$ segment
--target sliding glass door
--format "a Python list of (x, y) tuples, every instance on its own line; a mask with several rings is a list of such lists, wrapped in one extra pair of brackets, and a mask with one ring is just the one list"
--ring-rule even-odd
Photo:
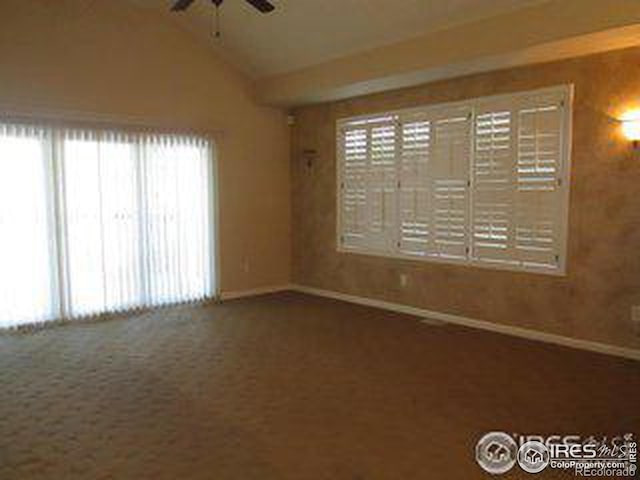
[[(207, 139), (191, 136), (140, 134), (101, 130), (18, 127), (6, 124), (0, 132), (20, 132), (21, 136), (0, 135), (0, 255), (13, 256), (0, 271), (0, 327), (60, 318), (72, 318), (211, 298), (216, 292), (215, 275), (213, 145)], [(5, 190), (4, 182), (14, 190)]]

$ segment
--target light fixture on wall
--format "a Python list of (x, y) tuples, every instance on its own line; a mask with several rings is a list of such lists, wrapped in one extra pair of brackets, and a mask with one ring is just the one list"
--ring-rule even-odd
[(304, 163), (308, 169), (311, 169), (318, 155), (317, 150), (308, 148), (307, 149), (303, 149), (302, 154), (302, 158)]
[(634, 149), (640, 149), (640, 109), (636, 110), (632, 110), (625, 113), (621, 118), (622, 128), (622, 132), (624, 136), (627, 140), (631, 141)]

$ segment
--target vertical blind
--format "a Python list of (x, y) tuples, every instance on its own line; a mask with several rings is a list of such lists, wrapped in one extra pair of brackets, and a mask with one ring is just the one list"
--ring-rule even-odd
[(337, 124), (338, 180), (338, 245), (341, 250), (380, 255), (428, 259), (495, 267), (553, 273), (563, 271), (567, 224), (570, 88), (562, 86), (543, 90), (491, 97), (342, 120)]
[(211, 298), (216, 292), (215, 274), (213, 145), (208, 139), (191, 136), (137, 133), (70, 128), (55, 128), (4, 122), (0, 124), (0, 301), (0, 328), (61, 318), (72, 318)]

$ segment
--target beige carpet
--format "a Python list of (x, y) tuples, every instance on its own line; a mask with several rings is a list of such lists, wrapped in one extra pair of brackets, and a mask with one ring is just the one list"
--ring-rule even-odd
[[(0, 335), (0, 480), (54, 479), (262, 479), (402, 480), (491, 478), (475, 464), (473, 449), (480, 435), (489, 430), (532, 433), (594, 434), (632, 432), (640, 434), (640, 363), (450, 326), (427, 326), (414, 318), (289, 292), (201, 308), (176, 308), (131, 319), (53, 328), (33, 334)], [(515, 471), (498, 478), (533, 478)]]

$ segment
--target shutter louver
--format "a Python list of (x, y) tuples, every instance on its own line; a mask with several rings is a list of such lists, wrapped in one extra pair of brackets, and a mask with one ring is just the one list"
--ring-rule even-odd
[(429, 161), (431, 142), (431, 123), (423, 114), (403, 117), (400, 131), (401, 149), (399, 171), (399, 248), (402, 253), (410, 255), (425, 255), (432, 247), (431, 195), (429, 177)]
[(433, 207), (434, 239), (432, 254), (439, 257), (456, 258), (465, 258), (467, 254), (468, 194), (470, 143), (470, 124), (471, 110), (467, 107), (458, 107), (444, 110), (438, 113), (433, 121), (434, 127), (433, 143), (431, 159), (431, 183)]

